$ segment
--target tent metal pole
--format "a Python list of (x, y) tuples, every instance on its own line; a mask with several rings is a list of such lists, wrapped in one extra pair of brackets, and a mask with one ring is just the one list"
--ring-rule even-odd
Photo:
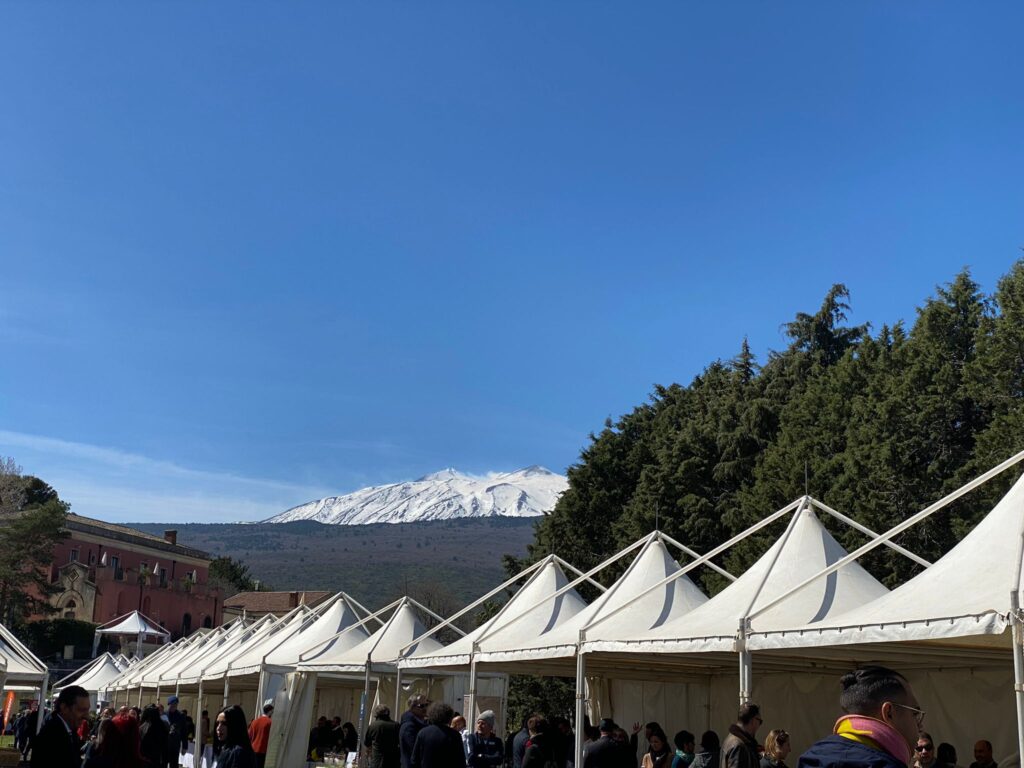
[(159, 679), (158, 679), (156, 687), (156, 691), (155, 698), (157, 703), (159, 703), (160, 697), (161, 684)]
[(582, 768), (583, 762), (583, 749), (585, 713), (585, 687), (586, 683), (585, 676), (585, 656), (577, 645), (576, 681), (576, 721), (574, 725), (574, 768)]
[(468, 700), (466, 708), (468, 716), (466, 721), (475, 723), (477, 715), (476, 708), (477, 665), (476, 653), (477, 649), (475, 643), (470, 655), (470, 668)]
[(400, 709), (401, 683), (402, 669), (399, 665), (396, 669), (395, 684), (395, 697), (393, 714), (393, 718), (398, 718)]
[(1014, 679), (1014, 691), (1016, 708), (1018, 735), (1018, 754), (1024, 755), (1024, 649), (1021, 626), (1019, 599), (1019, 592), (1015, 589), (1011, 595), (1011, 604), (1012, 608), (1011, 621), (1013, 649)]
[(369, 697), (370, 681), (370, 670), (371, 664), (368, 656), (365, 666), (364, 673), (364, 688), (361, 697), (359, 715), (359, 725), (357, 733), (357, 745), (356, 756), (361, 755), (364, 744), (364, 732), (366, 728), (367, 712), (367, 706)]
[(139, 689), (138, 702), (138, 706), (141, 710), (142, 705), (143, 695), (143, 686), (141, 683)]
[(223, 707), (228, 707), (229, 689), (229, 678), (225, 677), (223, 689)]
[(49, 679), (48, 673), (43, 676), (41, 683), (38, 704), (38, 710), (36, 726), (36, 733), (38, 734), (41, 730), (43, 723), (45, 712), (45, 704), (47, 696), (47, 691)]
[(739, 661), (739, 704), (741, 705), (749, 701), (750, 697), (751, 667), (752, 663), (751, 655), (746, 646), (746, 627), (747, 621), (741, 617), (737, 637), (737, 646)]
[(201, 727), (201, 714), (203, 710), (203, 681), (200, 677), (198, 688), (197, 701), (197, 706), (196, 708), (200, 717), (197, 721)]

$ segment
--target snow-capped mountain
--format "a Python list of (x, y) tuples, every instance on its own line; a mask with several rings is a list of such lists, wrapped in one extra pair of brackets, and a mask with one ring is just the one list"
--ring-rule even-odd
[(346, 495), (321, 499), (292, 508), (265, 521), (271, 523), (311, 520), (329, 524), (355, 525), (378, 523), (397, 523), (472, 517), (508, 516), (513, 517), (539, 516), (551, 510), (562, 492), (568, 487), (567, 479), (542, 467), (532, 466), (515, 472), (490, 474), (484, 477), (469, 476), (448, 468), (413, 481), (370, 487)]

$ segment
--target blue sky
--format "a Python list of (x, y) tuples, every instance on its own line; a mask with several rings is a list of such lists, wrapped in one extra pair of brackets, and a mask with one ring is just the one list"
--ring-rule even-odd
[(733, 356), (745, 335), (759, 354), (786, 344), (779, 327), (799, 311), (813, 311), (832, 282), (845, 282), (853, 293), (854, 321), (912, 321), (915, 306), (965, 265), (989, 291), (1024, 246), (1024, 52), (1020, 3), (276, 3), (35, 3), (4, 3), (0, 19), (0, 452), (54, 484), (77, 512), (112, 520), (161, 521), (256, 519), (319, 496), (417, 476), (451, 465), (474, 474), (540, 463), (560, 472), (575, 460), (590, 431), (642, 401), (655, 383), (685, 382), (711, 360)]

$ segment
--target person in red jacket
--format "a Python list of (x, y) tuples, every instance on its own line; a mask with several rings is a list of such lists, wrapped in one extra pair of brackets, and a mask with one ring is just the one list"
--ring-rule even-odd
[(274, 707), (272, 701), (268, 699), (263, 708), (263, 715), (253, 720), (249, 727), (248, 732), (252, 747), (255, 754), (256, 768), (264, 768), (267, 754), (271, 727), (271, 719)]

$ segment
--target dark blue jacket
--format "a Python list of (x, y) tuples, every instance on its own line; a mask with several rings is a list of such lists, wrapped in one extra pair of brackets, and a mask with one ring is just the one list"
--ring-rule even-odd
[(886, 752), (873, 748), (838, 735), (833, 735), (814, 743), (799, 759), (797, 768), (908, 768), (904, 763)]
[(418, 718), (410, 711), (406, 711), (401, 718), (399, 733), (401, 768), (411, 768), (413, 750), (418, 733), (426, 726), (426, 723)]

